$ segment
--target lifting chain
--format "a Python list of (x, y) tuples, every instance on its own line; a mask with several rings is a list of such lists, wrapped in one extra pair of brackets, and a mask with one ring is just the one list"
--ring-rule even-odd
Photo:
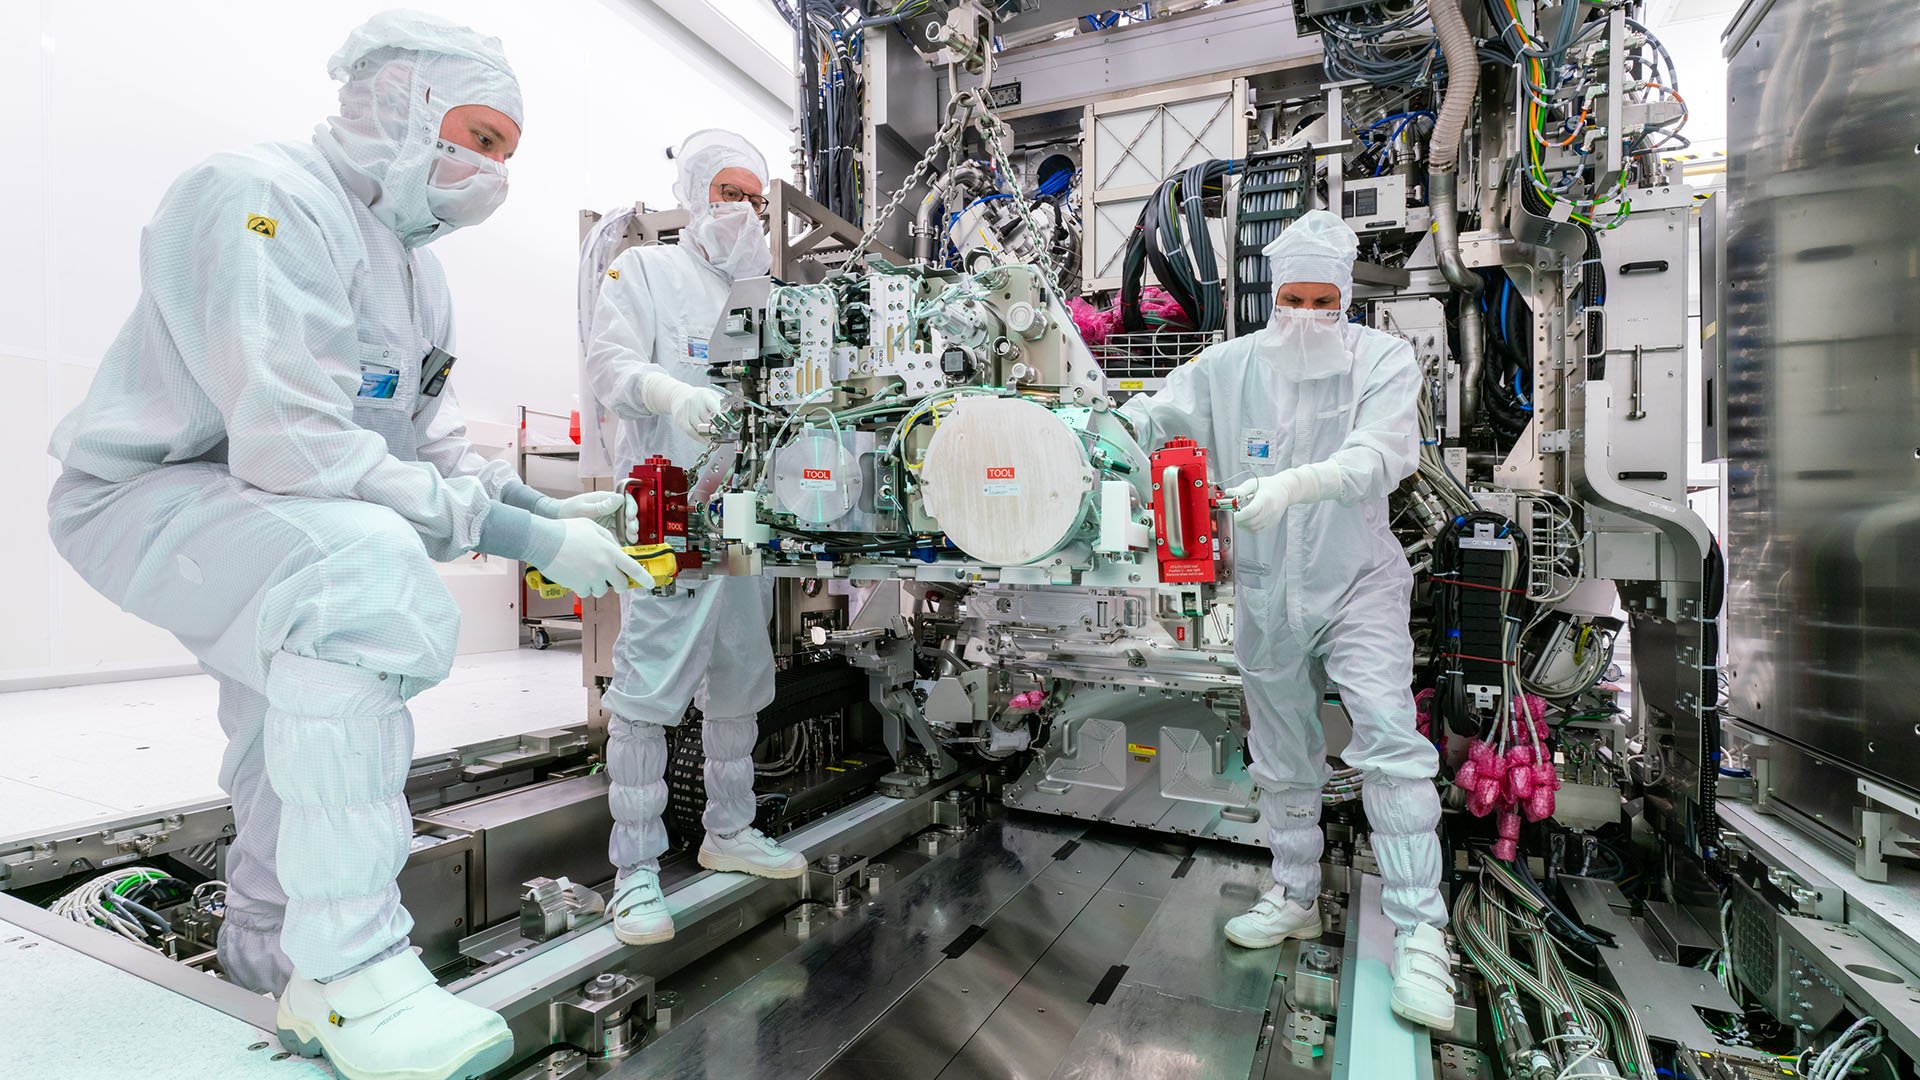
[(933, 180), (933, 163), (944, 151), (950, 164), (962, 160), (964, 134), (970, 124), (979, 131), (993, 162), (1010, 187), (1012, 201), (1034, 243), (1035, 254), (1041, 268), (1043, 285), (1051, 298), (1064, 305), (1059, 272), (1033, 218), (1032, 209), (1018, 181), (1005, 148), (1012, 144), (1012, 132), (988, 107), (983, 89), (973, 88), (959, 92), (948, 101), (946, 120), (936, 133), (927, 152), (915, 164), (908, 177), (879, 212), (855, 246), (845, 265), (851, 267), (859, 262), (880, 233), (905, 202), (912, 189)]

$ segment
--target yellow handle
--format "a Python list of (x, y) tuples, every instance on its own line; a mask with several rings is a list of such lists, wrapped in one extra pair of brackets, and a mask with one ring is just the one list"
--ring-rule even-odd
[(546, 580), (538, 569), (528, 567), (524, 576), (528, 588), (543, 599), (552, 600), (563, 598), (571, 593), (569, 589)]
[[(625, 546), (623, 551), (642, 565), (652, 578), (654, 587), (661, 587), (671, 583), (677, 574), (678, 568), (677, 555), (671, 547), (664, 545), (644, 546)], [(543, 599), (553, 600), (567, 596), (572, 591), (545, 578), (537, 568), (529, 567), (525, 573), (525, 580), (529, 588)], [(629, 585), (635, 588), (642, 587), (640, 582), (629, 577)]]
[(627, 546), (622, 549), (644, 567), (653, 579), (656, 587), (665, 586), (673, 581), (678, 571), (677, 553), (669, 546), (662, 544), (645, 547), (637, 546)]

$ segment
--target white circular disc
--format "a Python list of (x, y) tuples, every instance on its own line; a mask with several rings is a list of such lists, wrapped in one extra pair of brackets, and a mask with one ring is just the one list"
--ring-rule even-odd
[(920, 474), (923, 505), (955, 545), (972, 558), (995, 566), (1025, 565), (1049, 557), (1077, 535), (1086, 515), (1095, 480), (1081, 437), (1046, 408), (1029, 400), (981, 396), (962, 398), (940, 423), (929, 444)]

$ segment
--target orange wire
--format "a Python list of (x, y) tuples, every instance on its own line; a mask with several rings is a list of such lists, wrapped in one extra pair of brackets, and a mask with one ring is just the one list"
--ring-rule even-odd
[(1512, 23), (1524, 46), (1532, 46), (1532, 40), (1520, 20), (1516, 5), (1514, 0), (1503, 0), (1511, 19)]
[(1544, 144), (1557, 147), (1564, 147), (1569, 145), (1584, 131), (1589, 113), (1584, 109), (1577, 121), (1575, 130), (1563, 141)]

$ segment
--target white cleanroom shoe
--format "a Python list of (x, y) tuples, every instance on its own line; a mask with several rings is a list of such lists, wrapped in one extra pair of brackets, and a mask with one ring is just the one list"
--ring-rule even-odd
[(729, 837), (723, 837), (709, 831), (706, 835), (698, 854), (699, 864), (707, 869), (726, 872), (740, 872), (767, 878), (786, 879), (798, 877), (807, 871), (807, 858), (800, 853), (786, 849), (750, 826)]
[(617, 877), (610, 909), (613, 913), (615, 934), (621, 942), (632, 945), (652, 944), (672, 939), (675, 928), (659, 885), (658, 871), (650, 869), (642, 869)]
[(1393, 1012), (1408, 1020), (1443, 1032), (1452, 1030), (1455, 1010), (1455, 987), (1451, 973), (1451, 965), (1441, 929), (1423, 923), (1411, 932), (1401, 931), (1395, 936), (1391, 1004)]
[(440, 987), (414, 951), (406, 951), (325, 984), (295, 974), (278, 1000), (276, 1023), (280, 1040), (288, 1050), (310, 1057), (324, 1055), (345, 1080), (463, 1080), (477, 1078), (506, 1063), (513, 1051), (513, 1036), (497, 1013), (462, 1001)]
[(1249, 911), (1230, 920), (1225, 925), (1225, 936), (1232, 943), (1246, 948), (1259, 949), (1275, 946), (1289, 939), (1309, 940), (1318, 938), (1322, 932), (1317, 903), (1305, 907), (1285, 900), (1280, 888), (1273, 888), (1262, 896)]

